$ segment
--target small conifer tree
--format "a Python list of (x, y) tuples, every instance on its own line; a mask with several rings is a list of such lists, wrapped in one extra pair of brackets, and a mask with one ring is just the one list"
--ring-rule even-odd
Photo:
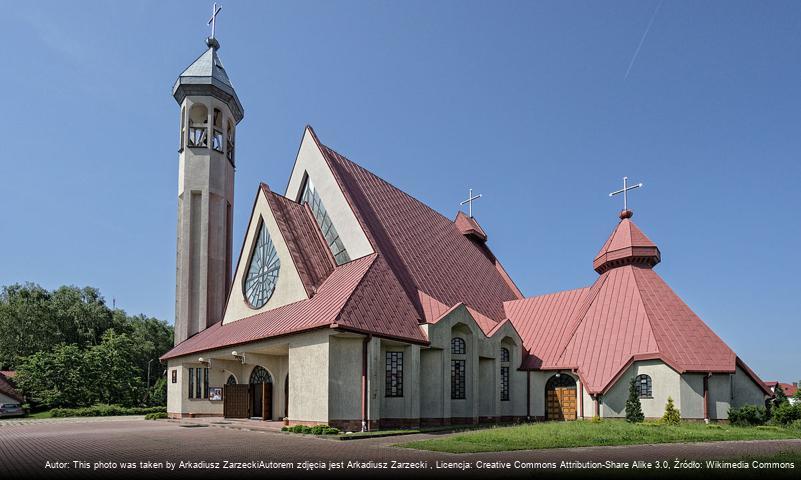
[(664, 413), (662, 419), (662, 423), (669, 425), (679, 425), (681, 422), (680, 412), (677, 408), (676, 410), (672, 397), (668, 397), (667, 402)]
[(781, 385), (777, 383), (776, 387), (774, 389), (774, 405), (779, 406), (785, 403), (789, 403), (787, 397)]
[(635, 378), (632, 378), (629, 386), (629, 395), (625, 407), (626, 421), (634, 423), (644, 422), (644, 415), (642, 411), (639, 395), (636, 388)]

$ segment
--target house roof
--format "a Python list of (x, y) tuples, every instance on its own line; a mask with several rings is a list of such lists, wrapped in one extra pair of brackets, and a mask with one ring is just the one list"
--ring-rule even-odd
[[(519, 331), (529, 352), (524, 368), (541, 369), (570, 369), (578, 372), (590, 393), (602, 393), (613, 384), (634, 360), (659, 359), (679, 372), (734, 372), (738, 359), (732, 350), (687, 306), (652, 268), (652, 263), (638, 261), (630, 252), (615, 257), (614, 261), (607, 260), (598, 279), (589, 287), (504, 303), (506, 312)], [(623, 218), (602, 249), (600, 256), (637, 246), (659, 250), (628, 218)]]
[(774, 394), (775, 392), (774, 390), (777, 385), (781, 385), (783, 391), (786, 397), (793, 397), (798, 390), (798, 386), (794, 384), (775, 381), (767, 381), (769, 382), (764, 382), (766, 387), (770, 389)]
[(8, 378), (4, 373), (10, 373), (15, 374), (15, 372), (10, 372), (4, 371), (0, 373), (0, 392), (7, 396), (12, 398), (19, 402), (23, 402), (23, 396), (9, 383)]
[(309, 208), (306, 204), (301, 205), (281, 195), (272, 192), (266, 184), (262, 183), (259, 190), (265, 197), (275, 218), (308, 296), (312, 296), (323, 282), (333, 271), (335, 263)]
[(420, 290), (444, 305), (465, 304), (496, 322), (504, 319), (503, 302), (523, 297), (485, 244), (469, 240), (455, 223), (409, 195), (324, 145), (314, 136), (345, 196), (373, 247), (385, 260), (421, 318), (426, 317), (419, 295)]

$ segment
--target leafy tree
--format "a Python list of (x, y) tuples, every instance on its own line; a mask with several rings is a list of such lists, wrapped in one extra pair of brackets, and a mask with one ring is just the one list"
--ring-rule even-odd
[(676, 409), (672, 397), (669, 396), (666, 404), (664, 413), (662, 419), (662, 423), (669, 425), (679, 425), (681, 422), (680, 410)]
[(789, 401), (781, 385), (782, 384), (777, 383), (774, 389), (774, 401), (773, 399), (774, 406), (779, 406), (783, 404), (788, 403)]
[(22, 358), (42, 350), (49, 350), (60, 343), (59, 327), (52, 313), (50, 292), (40, 286), (28, 283), (24, 285), (17, 284), (3, 287), (0, 291), (0, 369), (15, 369)]
[(103, 336), (101, 343), (88, 349), (85, 356), (86, 368), (91, 371), (93, 377), (97, 383), (94, 388), (100, 402), (108, 404), (120, 404), (126, 406), (132, 406), (138, 404), (143, 390), (141, 371), (135, 362), (138, 354), (136, 342), (126, 334), (118, 334), (112, 330), (108, 330)]
[(48, 407), (72, 407), (92, 404), (96, 398), (92, 391), (92, 387), (96, 384), (96, 378), (92, 377), (94, 372), (87, 370), (84, 358), (84, 352), (76, 345), (65, 345), (61, 344), (51, 351), (41, 351), (24, 358), (17, 371), (16, 382), (25, 394), (31, 397), (34, 402), (42, 404)]
[(644, 422), (644, 415), (642, 411), (639, 395), (637, 391), (635, 378), (631, 378), (629, 385), (629, 395), (625, 407), (626, 421), (634, 423)]

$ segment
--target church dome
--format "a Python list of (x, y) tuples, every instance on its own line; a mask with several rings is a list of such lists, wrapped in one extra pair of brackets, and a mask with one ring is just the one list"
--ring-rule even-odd
[(633, 213), (629, 210), (624, 210), (620, 215), (621, 220), (615, 229), (596, 256), (593, 262), (593, 268), (600, 274), (619, 266), (636, 264), (651, 268), (660, 262), (661, 256), (659, 249), (634, 223), (631, 219)]

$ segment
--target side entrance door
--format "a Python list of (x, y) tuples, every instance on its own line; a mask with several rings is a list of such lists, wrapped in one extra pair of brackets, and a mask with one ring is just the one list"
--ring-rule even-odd
[(245, 384), (226, 384), (223, 388), (223, 397), (224, 417), (231, 418), (247, 418), (251, 415), (249, 406), (250, 396), (249, 385)]

